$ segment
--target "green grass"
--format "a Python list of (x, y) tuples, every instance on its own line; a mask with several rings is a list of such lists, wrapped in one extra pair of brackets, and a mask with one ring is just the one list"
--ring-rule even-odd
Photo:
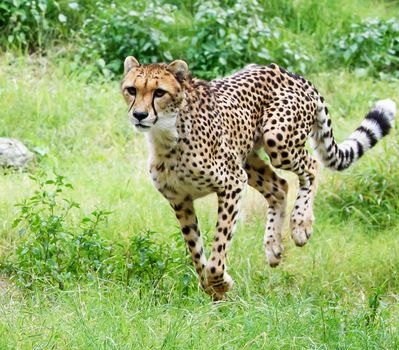
[[(397, 187), (399, 174), (398, 132), (394, 131), (346, 173), (338, 174), (323, 170), (315, 208), (315, 234), (302, 250), (293, 245), (287, 229), (284, 235), (285, 254), (282, 266), (272, 270), (266, 264), (262, 246), (266, 206), (259, 195), (248, 189), (229, 260), (229, 271), (236, 283), (228, 302), (213, 305), (207, 296), (197, 288), (193, 278), (187, 293), (181, 293), (181, 280), (177, 277), (162, 297), (153, 288), (140, 288), (136, 283), (128, 286), (112, 279), (77, 283), (63, 292), (49, 286), (28, 290), (17, 287), (6, 275), (0, 279), (0, 349), (240, 349), (284, 349), (299, 348), (326, 349), (399, 349), (399, 228)], [(142, 135), (135, 132), (128, 125), (125, 106), (116, 81), (98, 81), (88, 84), (83, 76), (70, 73), (64, 61), (25, 58), (8, 54), (0, 57), (0, 135), (18, 138), (37, 151), (37, 161), (31, 172), (43, 170), (64, 175), (76, 188), (69, 194), (83, 206), (75, 215), (80, 216), (98, 207), (114, 212), (100, 234), (112, 241), (126, 246), (130, 238), (150, 228), (161, 242), (175, 241), (179, 235), (175, 218), (168, 204), (153, 188), (146, 169), (147, 145)], [(399, 81), (395, 80), (380, 81), (341, 71), (330, 71), (309, 77), (325, 97), (331, 111), (336, 137), (341, 141), (355, 128), (375, 99), (390, 97), (398, 101)], [(34, 189), (28, 173), (5, 173), (0, 176), (0, 256), (7, 256), (20, 238), (12, 225), (16, 212), (14, 204), (31, 194)], [(211, 196), (197, 202), (201, 226), (209, 246), (216, 217), (215, 198)], [(359, 196), (381, 199), (379, 204), (366, 204)], [(290, 199), (295, 195), (295, 180), (288, 174), (291, 184)], [(175, 246), (182, 257), (186, 254), (183, 246)], [(192, 273), (190, 265), (181, 268)], [(375, 180), (377, 175), (386, 181)]]

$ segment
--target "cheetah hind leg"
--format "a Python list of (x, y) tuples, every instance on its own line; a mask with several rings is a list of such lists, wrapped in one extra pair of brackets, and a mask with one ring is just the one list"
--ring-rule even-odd
[(281, 242), (281, 233), (283, 228), (286, 206), (286, 200), (288, 189), (288, 183), (277, 175), (272, 168), (255, 154), (251, 154), (248, 158), (245, 167), (248, 177), (248, 181), (249, 185), (257, 190), (264, 196), (268, 203), (268, 211), (266, 229), (263, 242), (266, 256), (268, 262), (271, 267), (275, 267), (280, 263), (282, 255), (283, 249)]
[(317, 182), (318, 162), (309, 155), (306, 150), (306, 156), (302, 158), (299, 164), (299, 170), (296, 172), (299, 179), (299, 189), (298, 193), (291, 216), (291, 223), (292, 237), (296, 245), (301, 247), (305, 245), (313, 232), (312, 226), (314, 221), (313, 208), (313, 202), (317, 187)]

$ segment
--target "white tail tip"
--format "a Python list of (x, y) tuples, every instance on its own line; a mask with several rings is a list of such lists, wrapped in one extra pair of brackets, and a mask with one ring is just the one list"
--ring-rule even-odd
[(383, 99), (385, 100), (380, 100), (376, 102), (375, 107), (376, 110), (380, 111), (385, 115), (388, 117), (389, 121), (393, 124), (395, 118), (396, 110), (396, 105), (394, 101), (390, 99)]

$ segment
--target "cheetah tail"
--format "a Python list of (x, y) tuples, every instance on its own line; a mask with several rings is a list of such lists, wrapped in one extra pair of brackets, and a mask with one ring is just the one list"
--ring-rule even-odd
[(316, 120), (312, 130), (311, 139), (312, 145), (319, 160), (328, 168), (341, 171), (347, 168), (361, 157), (367, 150), (371, 148), (382, 138), (389, 133), (389, 131), (393, 125), (396, 111), (396, 103), (389, 99), (381, 100), (376, 103), (374, 107), (367, 115), (359, 127), (343, 142), (338, 145), (335, 141), (331, 124), (331, 120), (328, 115), (328, 111), (321, 97), (319, 98), (318, 109)]

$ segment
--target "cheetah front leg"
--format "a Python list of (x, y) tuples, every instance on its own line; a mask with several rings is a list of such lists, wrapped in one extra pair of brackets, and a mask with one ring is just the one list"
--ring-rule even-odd
[(175, 211), (176, 216), (179, 222), (183, 236), (193, 261), (194, 266), (198, 274), (201, 285), (204, 287), (205, 279), (205, 267), (207, 262), (205, 257), (202, 237), (198, 227), (198, 223), (193, 204), (193, 200), (190, 198), (186, 198), (181, 200), (175, 200), (169, 202)]
[(233, 281), (226, 271), (226, 263), (227, 251), (232, 239), (235, 225), (237, 220), (244, 184), (236, 179), (232, 180), (225, 191), (218, 192), (218, 219), (211, 254), (206, 267), (206, 274), (205, 291), (212, 296), (214, 300), (223, 300), (227, 291), (233, 286)]

